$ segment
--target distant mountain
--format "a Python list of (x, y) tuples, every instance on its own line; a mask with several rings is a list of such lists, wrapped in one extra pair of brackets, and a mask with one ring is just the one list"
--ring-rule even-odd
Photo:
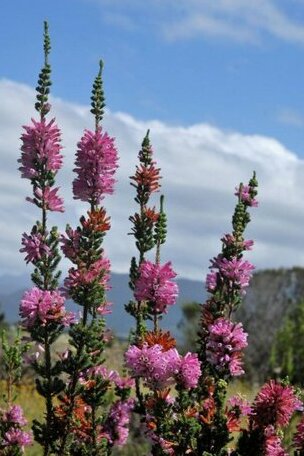
[[(132, 317), (127, 314), (124, 309), (124, 305), (131, 299), (131, 293), (127, 283), (129, 279), (127, 274), (120, 274), (112, 273), (111, 278), (111, 289), (108, 293), (108, 300), (113, 303), (112, 314), (107, 316), (107, 321), (110, 328), (120, 337), (127, 337), (130, 329), (134, 324)], [(7, 322), (13, 323), (18, 320), (18, 309), (20, 300), (25, 290), (31, 286), (29, 278), (25, 276), (15, 277), (7, 275), (5, 276), (0, 276), (0, 289), (5, 291), (0, 294), (0, 310), (4, 311)], [(203, 303), (206, 297), (206, 293), (202, 282), (185, 279), (177, 279), (180, 292), (177, 304), (169, 310), (168, 314), (163, 318), (164, 327), (172, 332), (176, 337), (180, 337), (177, 326), (182, 317), (181, 306), (183, 302), (194, 300)], [(69, 303), (69, 307), (75, 310), (80, 310), (74, 305)]]

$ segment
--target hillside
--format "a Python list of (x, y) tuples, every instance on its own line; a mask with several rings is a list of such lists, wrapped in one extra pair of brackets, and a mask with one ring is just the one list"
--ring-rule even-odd
[(285, 317), (299, 300), (304, 299), (304, 269), (296, 267), (292, 269), (266, 270), (255, 273), (249, 289), (246, 295), (244, 304), (238, 312), (237, 319), (243, 322), (245, 328), (249, 335), (249, 345), (246, 351), (246, 357), (248, 366), (258, 366), (258, 372), (251, 372), (251, 376), (257, 379), (263, 377), (269, 373), (269, 357), (273, 338)]

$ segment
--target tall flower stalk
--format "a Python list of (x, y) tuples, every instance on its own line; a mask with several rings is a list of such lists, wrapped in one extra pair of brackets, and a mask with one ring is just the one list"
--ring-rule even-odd
[(237, 323), (232, 320), (233, 313), (240, 305), (249, 283), (254, 268), (252, 264), (243, 259), (243, 252), (252, 249), (253, 241), (244, 239), (245, 229), (250, 220), (248, 208), (258, 206), (256, 199), (257, 191), (257, 182), (255, 172), (248, 185), (240, 184), (235, 193), (238, 199), (232, 219), (233, 232), (222, 237), (222, 252), (216, 257), (211, 260), (210, 272), (206, 278), (206, 288), (211, 296), (202, 307), (202, 312), (199, 355), (204, 367), (198, 390), (198, 398), (203, 408), (201, 412), (206, 418), (201, 421), (201, 430), (198, 439), (198, 451), (210, 455), (226, 455), (226, 446), (230, 439), (229, 428), (225, 411), (225, 401), (228, 383), (231, 379), (244, 373), (242, 364), (243, 352), (247, 345), (247, 336), (241, 323)]
[(41, 444), (44, 456), (50, 455), (58, 431), (56, 427), (53, 398), (63, 389), (64, 383), (59, 377), (60, 373), (60, 366), (52, 360), (51, 351), (52, 345), (62, 332), (73, 320), (74, 316), (65, 310), (64, 304), (65, 300), (58, 288), (58, 280), (61, 272), (56, 270), (60, 259), (58, 248), (59, 236), (56, 227), (48, 228), (48, 213), (53, 212), (63, 212), (63, 200), (58, 194), (59, 188), (55, 187), (55, 177), (62, 164), (60, 137), (60, 131), (54, 119), (47, 121), (46, 117), (52, 107), (48, 101), (51, 83), (50, 77), (51, 67), (48, 59), (51, 48), (47, 22), (44, 22), (44, 65), (39, 75), (37, 89), (37, 100), (35, 107), (40, 116), (39, 120), (32, 120), (32, 124), (24, 127), (24, 132), (21, 137), (22, 144), (21, 148), (22, 154), (19, 160), (21, 176), (30, 180), (33, 190), (33, 196), (26, 199), (40, 209), (41, 217), (33, 226), (31, 232), (23, 234), (21, 252), (25, 253), (25, 261), (35, 266), (31, 277), (35, 286), (30, 290), (25, 292), (20, 305), (20, 314), (24, 329), (30, 333), (32, 340), (43, 348), (44, 355), (37, 361), (33, 362), (33, 367), (37, 375), (36, 382), (37, 390), (45, 399), (46, 410), (45, 421), (34, 421), (33, 428), (35, 440)]
[[(104, 316), (111, 311), (110, 306), (106, 299), (106, 291), (109, 287), (110, 261), (106, 258), (102, 245), (105, 234), (110, 228), (110, 219), (101, 203), (107, 194), (113, 194), (115, 181), (114, 175), (117, 168), (118, 157), (114, 141), (101, 127), (105, 104), (102, 79), (102, 61), (93, 85), (91, 111), (95, 119), (95, 131), (86, 130), (78, 145), (74, 171), (76, 175), (73, 184), (74, 199), (86, 202), (89, 206), (87, 215), (81, 217), (79, 226), (74, 230), (67, 225), (66, 234), (61, 238), (63, 254), (74, 264), (64, 282), (65, 294), (76, 302), (82, 310), (81, 320), (70, 329), (70, 342), (73, 348), (63, 355), (63, 367), (69, 378), (66, 389), (61, 397), (61, 403), (57, 410), (57, 415), (63, 425), (58, 454), (76, 454), (91, 455), (108, 454), (113, 445), (126, 443), (128, 417), (133, 403), (129, 398), (130, 388), (133, 382), (120, 378), (117, 373), (109, 372), (103, 367), (104, 359), (104, 351), (107, 341), (107, 336)], [(115, 390), (118, 400), (109, 411), (105, 412), (108, 391), (112, 385)], [(117, 427), (113, 421), (110, 427), (110, 418), (115, 421), (117, 415), (121, 415), (121, 423), (118, 418)]]
[[(184, 414), (189, 402), (186, 398), (197, 385), (201, 372), (201, 367), (197, 354), (188, 353), (184, 356), (180, 355), (176, 348), (176, 342), (169, 332), (165, 332), (160, 329), (160, 321), (163, 314), (168, 312), (169, 308), (175, 304), (178, 293), (178, 286), (173, 280), (176, 275), (170, 262), (161, 265), (161, 245), (165, 243), (167, 231), (166, 216), (164, 210), (164, 196), (160, 197), (160, 209), (158, 213), (153, 208), (148, 206), (151, 194), (159, 189), (159, 170), (152, 158), (152, 151), (148, 132), (142, 144), (142, 148), (139, 154), (140, 165), (136, 167), (136, 174), (131, 177), (133, 185), (136, 189), (136, 196), (135, 200), (140, 206), (139, 212), (129, 218), (133, 224), (132, 233), (136, 240), (136, 246), (139, 252), (139, 259), (132, 258), (130, 273), (130, 286), (134, 293), (134, 298), (125, 309), (136, 318), (136, 328), (132, 342), (125, 355), (126, 364), (135, 380), (137, 400), (135, 410), (141, 417), (142, 428), (152, 447), (152, 455), (177, 454), (185, 454), (186, 447), (183, 441), (184, 435), (189, 431), (188, 427), (183, 426)], [(155, 247), (155, 262), (150, 261), (145, 258), (145, 253)], [(174, 387), (176, 391), (175, 398), (169, 394)], [(147, 322), (152, 322), (152, 330), (148, 331)]]

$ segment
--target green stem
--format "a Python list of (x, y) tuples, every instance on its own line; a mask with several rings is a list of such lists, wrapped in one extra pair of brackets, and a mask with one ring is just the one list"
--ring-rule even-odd
[(94, 454), (98, 455), (97, 454), (96, 439), (96, 409), (95, 405), (92, 405), (92, 436), (93, 446)]
[(45, 353), (45, 370), (47, 383), (46, 400), (46, 428), (47, 426), (46, 440), (44, 450), (44, 456), (47, 456), (49, 453), (50, 442), (49, 435), (49, 430), (51, 431), (53, 427), (53, 409), (51, 389), (51, 358), (50, 347), (47, 330), (46, 330), (44, 343)]

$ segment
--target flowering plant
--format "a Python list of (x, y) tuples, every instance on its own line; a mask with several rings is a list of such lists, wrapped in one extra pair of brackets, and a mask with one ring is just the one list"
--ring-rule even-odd
[[(250, 283), (254, 267), (243, 255), (253, 248), (253, 241), (245, 239), (244, 234), (250, 219), (249, 209), (257, 207), (257, 181), (255, 172), (247, 185), (241, 184), (234, 190), (237, 201), (232, 220), (232, 232), (222, 236), (222, 251), (212, 259), (205, 283), (209, 296), (201, 308), (200, 328), (194, 352), (181, 353), (171, 333), (161, 328), (163, 315), (174, 309), (179, 292), (174, 269), (170, 261), (162, 261), (161, 254), (167, 235), (167, 218), (164, 207), (164, 195), (160, 196), (159, 209), (151, 204), (151, 198), (160, 190), (160, 171), (155, 160), (148, 130), (138, 155), (139, 163), (131, 180), (138, 209), (129, 219), (138, 254), (131, 259), (129, 282), (133, 297), (125, 307), (135, 322), (125, 354), (123, 374), (105, 366), (105, 353), (109, 340), (105, 316), (112, 311), (106, 295), (110, 285), (110, 261), (104, 253), (103, 240), (110, 227), (110, 219), (103, 204), (106, 196), (113, 194), (118, 160), (115, 141), (101, 126), (105, 104), (102, 76), (103, 62), (93, 83), (91, 110), (95, 123), (95, 130), (85, 130), (77, 146), (73, 186), (74, 199), (88, 204), (86, 215), (82, 215), (76, 228), (67, 225), (65, 233), (59, 234), (57, 228), (48, 226), (51, 212), (64, 212), (63, 200), (55, 183), (57, 174), (63, 164), (61, 134), (55, 119), (46, 120), (51, 108), (49, 101), (51, 67), (48, 59), (51, 48), (47, 22), (44, 26), (44, 65), (38, 78), (36, 108), (40, 117), (23, 128), (20, 167), (21, 177), (30, 180), (33, 194), (25, 199), (39, 208), (40, 218), (22, 238), (20, 251), (24, 254), (26, 263), (33, 265), (33, 287), (25, 292), (20, 303), (21, 324), (35, 351), (34, 355), (27, 355), (28, 346), (21, 343), (19, 335), (12, 347), (3, 335), (2, 348), (6, 379), (5, 407), (0, 409), (0, 454), (19, 456), (32, 441), (32, 434), (25, 428), (27, 421), (20, 405), (16, 404), (12, 391), (21, 374), (22, 356), (28, 361), (34, 371), (37, 391), (44, 398), (45, 412), (42, 420), (35, 419), (32, 425), (33, 437), (41, 446), (44, 456), (55, 455), (110, 455), (127, 442), (131, 422), (139, 422), (138, 431), (148, 440), (152, 456), (279, 456), (304, 454), (304, 417), (299, 420), (291, 445), (287, 448), (284, 441), (284, 431), (295, 414), (303, 411), (301, 392), (284, 380), (269, 380), (262, 387), (251, 404), (239, 394), (227, 398), (228, 383), (244, 374), (244, 350), (247, 346), (247, 334), (241, 322), (235, 321), (235, 312), (239, 307)], [(60, 287), (60, 261), (59, 246), (72, 265)], [(55, 354), (54, 344), (65, 332), (69, 334), (66, 350)], [(72, 299), (79, 308), (78, 317), (66, 308), (66, 299)]]

